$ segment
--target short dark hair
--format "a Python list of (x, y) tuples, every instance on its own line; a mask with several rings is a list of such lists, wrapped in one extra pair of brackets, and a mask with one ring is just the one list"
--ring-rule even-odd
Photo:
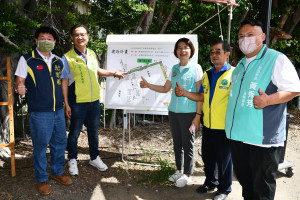
[(211, 47), (218, 44), (222, 44), (222, 49), (223, 47), (224, 52), (230, 52), (231, 51), (230, 44), (229, 46), (228, 42), (222, 40), (218, 40), (213, 42), (210, 44)]
[(73, 32), (76, 28), (81, 27), (85, 28), (87, 33), (88, 34), (89, 34), (89, 30), (86, 25), (81, 24), (77, 24), (73, 26), (70, 30), (71, 37), (73, 34)]
[(181, 38), (175, 43), (174, 52), (175, 57), (177, 57), (178, 59), (177, 53), (178, 45), (180, 42), (184, 42), (185, 43), (189, 46), (191, 50), (191, 54), (190, 58), (192, 58), (194, 54), (195, 50), (193, 43), (189, 40), (191, 39), (185, 38)]
[(245, 25), (257, 26), (261, 27), (262, 31), (263, 29), (263, 23), (261, 21), (254, 19), (246, 19), (242, 21), (240, 25), (240, 28), (244, 26)]
[(56, 39), (57, 41), (57, 35), (54, 29), (50, 27), (44, 26), (43, 26), (39, 28), (35, 31), (35, 35), (34, 36), (37, 40), (41, 32), (42, 33), (48, 33), (52, 35), (55, 41)]

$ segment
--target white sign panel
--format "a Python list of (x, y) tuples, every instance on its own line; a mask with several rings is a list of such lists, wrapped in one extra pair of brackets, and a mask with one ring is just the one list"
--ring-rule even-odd
[(109, 35), (107, 38), (108, 51), (107, 58), (107, 70), (122, 72), (127, 72), (125, 78), (120, 80), (116, 78), (110, 77), (107, 78), (106, 89), (105, 108), (123, 109), (144, 110), (167, 111), (171, 96), (171, 91), (167, 93), (160, 93), (147, 89), (140, 88), (141, 75), (150, 83), (158, 85), (164, 85), (171, 72), (172, 67), (180, 61), (174, 55), (174, 46), (177, 40), (183, 37), (189, 38), (193, 42), (196, 52), (192, 59), (193, 61), (197, 63), (198, 57), (197, 48), (198, 50), (197, 35), (165, 35), (161, 34), (157, 35)]

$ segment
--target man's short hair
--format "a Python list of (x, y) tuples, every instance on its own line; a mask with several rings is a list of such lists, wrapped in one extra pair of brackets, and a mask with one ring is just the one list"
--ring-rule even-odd
[(34, 36), (37, 40), (41, 32), (42, 33), (47, 33), (52, 35), (55, 41), (56, 39), (57, 41), (57, 35), (53, 28), (45, 26), (43, 26), (39, 28), (35, 31), (35, 35)]
[(186, 38), (181, 38), (175, 43), (174, 52), (175, 57), (177, 57), (178, 59), (177, 52), (178, 46), (180, 42), (183, 42), (189, 46), (191, 50), (191, 53), (190, 58), (192, 58), (194, 54), (195, 50), (194, 46), (190, 39)]
[(88, 34), (89, 34), (89, 30), (86, 25), (81, 24), (77, 24), (73, 26), (70, 30), (71, 37), (73, 34), (73, 32), (76, 28), (81, 27), (85, 28), (87, 33)]
[(259, 26), (263, 31), (263, 25), (261, 21), (254, 19), (246, 19), (242, 21), (240, 25), (240, 28), (244, 26), (244, 25)]
[(231, 51), (230, 44), (229, 46), (228, 42), (221, 40), (217, 40), (219, 41), (215, 41), (210, 44), (211, 47), (218, 44), (222, 44), (222, 49), (223, 47), (224, 52), (230, 52)]

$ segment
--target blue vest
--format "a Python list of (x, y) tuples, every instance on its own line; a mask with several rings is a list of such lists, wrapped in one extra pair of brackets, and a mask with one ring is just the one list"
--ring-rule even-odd
[(197, 89), (195, 79), (195, 72), (198, 66), (199, 65), (190, 61), (184, 69), (180, 72), (180, 65), (178, 64), (174, 65), (172, 69), (172, 75), (171, 80), (173, 93), (172, 91), (171, 101), (168, 110), (177, 113), (189, 113), (196, 112), (197, 106), (197, 102), (194, 101), (182, 96), (181, 97), (177, 97), (175, 93), (176, 82), (177, 82), (186, 90), (190, 92), (197, 92)]
[(276, 144), (285, 141), (286, 137), (286, 132), (285, 128), (286, 124), (286, 103), (268, 106), (263, 109), (255, 109), (253, 103), (253, 97), (259, 95), (258, 90), (260, 88), (267, 94), (269, 95), (277, 92), (277, 88), (271, 81), (272, 72), (276, 59), (281, 53), (264, 46), (262, 49), (253, 61), (249, 63), (247, 70), (245, 65), (246, 57), (245, 57), (239, 62), (232, 75), (232, 83), (226, 115), (226, 120), (225, 129), (227, 137), (230, 139), (259, 145), (264, 144)]
[(28, 66), (28, 74), (25, 81), (25, 85), (27, 89), (27, 98), (28, 108), (29, 112), (44, 112), (55, 111), (63, 108), (63, 97), (61, 85), (61, 79), (60, 77), (63, 70), (63, 64), (61, 60), (55, 56), (52, 60), (51, 75), (47, 64), (35, 49), (35, 50), (31, 52), (24, 55), (26, 61)]

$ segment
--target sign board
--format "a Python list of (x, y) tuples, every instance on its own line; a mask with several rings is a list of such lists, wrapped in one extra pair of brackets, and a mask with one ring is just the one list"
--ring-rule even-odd
[(172, 67), (179, 62), (173, 53), (175, 44), (177, 40), (184, 37), (188, 38), (193, 42), (196, 52), (191, 60), (197, 63), (198, 59), (198, 48), (197, 35), (144, 34), (140, 34), (136, 35), (108, 35), (106, 42), (108, 46), (107, 55), (107, 70), (122, 72), (127, 72), (124, 78), (120, 80), (109, 76), (106, 80), (105, 108), (152, 111), (167, 111), (171, 96), (171, 91), (167, 93), (159, 93), (146, 88), (147, 89), (140, 88), (141, 75), (150, 83), (158, 85), (164, 85), (171, 72)]
[(236, 4), (235, 0), (200, 0), (198, 1), (202, 1), (214, 3), (226, 4), (227, 5), (229, 3), (231, 3), (231, 5), (236, 6)]

